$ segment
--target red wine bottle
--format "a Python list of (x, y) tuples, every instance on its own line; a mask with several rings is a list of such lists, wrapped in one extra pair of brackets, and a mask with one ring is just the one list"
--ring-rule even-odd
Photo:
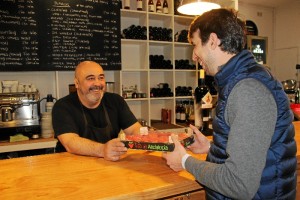
[(198, 86), (195, 90), (195, 100), (198, 105), (200, 117), (200, 131), (204, 134), (209, 128), (210, 112), (212, 107), (211, 100), (212, 102), (212, 98), (209, 92), (209, 88), (206, 86), (205, 81), (205, 71), (202, 69), (200, 69), (199, 73)]
[(202, 99), (209, 91), (208, 87), (205, 84), (205, 71), (202, 69), (200, 69), (199, 74), (198, 85), (195, 90), (195, 99), (197, 104), (201, 104), (202, 103)]

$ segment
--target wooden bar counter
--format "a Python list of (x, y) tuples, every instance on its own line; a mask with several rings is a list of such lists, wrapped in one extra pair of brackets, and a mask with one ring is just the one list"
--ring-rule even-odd
[[(130, 150), (120, 161), (112, 162), (99, 158), (74, 155), (67, 153), (61, 153), (19, 158), (0, 160), (0, 199), (83, 199), (152, 199), (167, 198), (179, 199), (174, 197), (186, 193), (197, 193), (197, 199), (203, 198), (203, 188), (195, 181), (194, 177), (185, 171), (177, 173), (172, 170), (166, 165), (166, 161), (161, 156), (161, 152), (151, 152), (134, 150)], [(294, 122), (295, 126), (297, 144), (300, 145), (300, 122)], [(297, 154), (298, 162), (298, 171), (300, 168), (300, 150)], [(200, 159), (205, 159), (205, 155), (196, 155)], [(298, 176), (298, 188), (300, 181)], [(194, 199), (189, 197), (185, 199)]]
[(184, 171), (177, 173), (173, 171), (166, 165), (166, 161), (161, 156), (162, 152), (152, 152), (133, 150), (129, 150), (126, 156), (119, 161), (115, 162), (106, 161), (102, 158), (98, 158), (74, 155), (67, 153), (61, 153), (2, 160), (0, 162), (0, 199), (73, 199), (127, 199), (156, 199), (202, 189), (190, 174)]

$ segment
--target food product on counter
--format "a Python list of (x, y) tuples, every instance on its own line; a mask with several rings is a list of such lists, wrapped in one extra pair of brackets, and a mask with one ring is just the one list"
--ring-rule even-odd
[(149, 133), (145, 135), (144, 134), (136, 135), (126, 135), (125, 138), (122, 138), (122, 142), (124, 143), (127, 148), (134, 149), (148, 150), (159, 151), (173, 151), (175, 147), (174, 143), (173, 143), (171, 138), (171, 134), (174, 134), (178, 136), (178, 140), (182, 143), (183, 146), (188, 146), (194, 142), (194, 138), (193, 134), (185, 133), (186, 132), (176, 133), (171, 132), (153, 131), (149, 131)]

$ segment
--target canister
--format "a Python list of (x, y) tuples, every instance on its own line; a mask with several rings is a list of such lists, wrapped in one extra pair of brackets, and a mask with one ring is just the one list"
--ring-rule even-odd
[(51, 112), (45, 112), (42, 114), (41, 123), (41, 137), (44, 138), (48, 138), (53, 137), (54, 133), (52, 125), (52, 117)]
[(12, 109), (9, 107), (3, 107), (1, 110), (2, 121), (5, 122), (11, 121), (13, 120)]
[(106, 90), (105, 91), (107, 92), (114, 93), (114, 84), (116, 83), (112, 82), (106, 82)]

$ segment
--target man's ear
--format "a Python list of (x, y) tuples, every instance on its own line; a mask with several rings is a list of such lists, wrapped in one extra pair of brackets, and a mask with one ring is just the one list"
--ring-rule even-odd
[(209, 45), (213, 50), (218, 47), (221, 43), (220, 39), (218, 38), (217, 34), (213, 33), (211, 33), (210, 36), (209, 43), (208, 43)]
[(75, 87), (78, 88), (79, 82), (77, 78), (74, 78)]

